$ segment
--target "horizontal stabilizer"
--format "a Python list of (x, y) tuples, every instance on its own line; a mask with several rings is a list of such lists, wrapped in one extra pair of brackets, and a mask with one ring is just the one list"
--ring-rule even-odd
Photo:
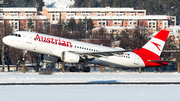
[(154, 62), (177, 62), (175, 61), (163, 60), (149, 60), (147, 61)]

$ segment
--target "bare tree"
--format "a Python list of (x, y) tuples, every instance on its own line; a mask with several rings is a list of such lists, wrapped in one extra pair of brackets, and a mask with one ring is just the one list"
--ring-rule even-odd
[(10, 25), (8, 24), (10, 23), (7, 23), (3, 22), (5, 23), (0, 23), (0, 34), (1, 42), (0, 40), (1, 46), (1, 58), (2, 68), (2, 72), (4, 72), (5, 64), (8, 63), (8, 68), (10, 63), (8, 48), (9, 48), (9, 47), (5, 45), (2, 41), (3, 38), (7, 35), (11, 34), (12, 33), (12, 29)]
[(105, 28), (101, 27), (98, 32), (95, 32), (92, 34), (91, 43), (97, 44), (105, 46), (111, 46), (111, 40), (114, 40), (111, 35), (106, 32), (107, 30)]
[(150, 38), (151, 37), (149, 37), (151, 33), (144, 27), (138, 27), (134, 29), (126, 29), (122, 35), (121, 38), (122, 36), (121, 40), (122, 39), (120, 42), (120, 47), (124, 48), (125, 49), (138, 49), (142, 47)]

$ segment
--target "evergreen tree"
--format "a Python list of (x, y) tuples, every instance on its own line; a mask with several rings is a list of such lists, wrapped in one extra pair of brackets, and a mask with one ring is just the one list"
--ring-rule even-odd
[(3, 5), (0, 6), (5, 7), (14, 7), (16, 5), (13, 4), (13, 0), (4, 0)]
[(94, 28), (94, 24), (92, 19), (88, 19), (87, 22), (87, 29), (90, 30), (91, 33), (93, 28)]
[(43, 0), (16, 0), (15, 2), (15, 6), (18, 7), (33, 7), (37, 8), (38, 11), (42, 11), (42, 6), (43, 8), (44, 4)]
[(121, 3), (122, 5), (121, 1), (117, 0), (114, 1), (112, 6), (115, 7), (121, 7)]
[(73, 29), (75, 26), (76, 25), (75, 20), (74, 18), (70, 18), (70, 19), (68, 23), (68, 28), (71, 29), (71, 30), (73, 34)]
[(106, 5), (105, 0), (101, 0), (99, 4), (100, 4), (100, 7), (105, 7)]
[(78, 24), (78, 28), (80, 32), (80, 33), (84, 33), (85, 31), (85, 26), (83, 21), (81, 20), (83, 19), (79, 19)]
[(32, 19), (29, 19), (28, 24), (28, 29), (32, 31), (33, 31), (34, 26), (33, 25)]

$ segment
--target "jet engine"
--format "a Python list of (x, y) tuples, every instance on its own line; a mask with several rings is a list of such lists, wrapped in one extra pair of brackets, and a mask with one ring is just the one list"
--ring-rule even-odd
[(80, 58), (79, 54), (77, 54), (69, 52), (62, 52), (62, 55), (61, 59), (63, 62), (70, 63), (78, 63), (80, 59)]

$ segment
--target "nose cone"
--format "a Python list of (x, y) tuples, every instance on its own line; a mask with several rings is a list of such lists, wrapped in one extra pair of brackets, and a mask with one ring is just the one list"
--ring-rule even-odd
[(7, 36), (2, 39), (3, 43), (7, 45), (8, 44), (8, 40)]

